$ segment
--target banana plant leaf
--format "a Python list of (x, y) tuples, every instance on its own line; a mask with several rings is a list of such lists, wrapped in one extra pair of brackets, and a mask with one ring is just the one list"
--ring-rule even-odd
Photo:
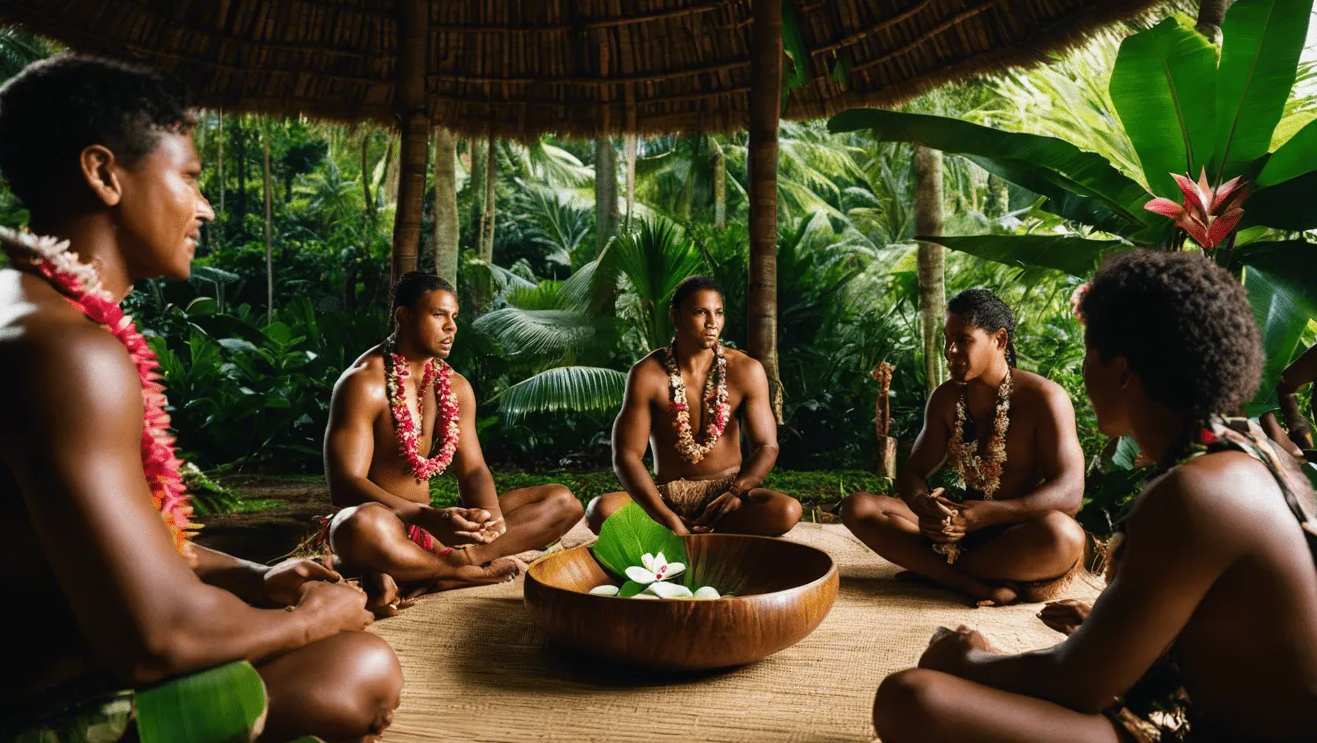
[(1292, 359), (1310, 317), (1317, 317), (1317, 246), (1301, 241), (1251, 243), (1235, 251), (1233, 259), (1245, 265), (1244, 281), (1257, 323), (1262, 333), (1266, 358), (1262, 377), (1257, 394), (1246, 410), (1251, 416), (1277, 408), (1275, 388), (1282, 371)]
[(1239, 0), (1230, 7), (1221, 26), (1223, 39), (1220, 65), (1217, 72), (1216, 133), (1213, 158), (1216, 182), (1247, 172), (1257, 160), (1267, 154), (1273, 132), (1283, 116), (1285, 104), (1294, 85), (1314, 0)]
[(1317, 118), (1308, 123), (1271, 155), (1255, 182), (1256, 186), (1262, 188), (1273, 186), (1297, 177), (1310, 173), (1317, 168)]
[(1256, 226), (1264, 226), (1287, 231), (1303, 231), (1317, 228), (1317, 210), (1314, 206), (1314, 196), (1317, 192), (1317, 169), (1253, 193), (1243, 202), (1244, 214), (1238, 229)]
[(1086, 278), (1094, 272), (1105, 255), (1114, 251), (1133, 249), (1133, 245), (1117, 240), (1095, 240), (1062, 236), (1040, 235), (981, 235), (977, 236), (917, 236), (917, 240), (941, 244), (948, 248), (1014, 267), (1036, 266), (1062, 271), (1071, 275)]
[(1210, 160), (1215, 132), (1215, 82), (1217, 59), (1215, 47), (1202, 35), (1176, 18), (1168, 18), (1151, 29), (1126, 38), (1121, 45), (1112, 73), (1109, 88), (1112, 101), (1137, 153), (1149, 186), (1158, 195), (1178, 199), (1181, 192), (1170, 173), (1198, 173)]
[(246, 661), (239, 661), (173, 679), (135, 691), (138, 735), (142, 743), (169, 743), (180, 741), (195, 743), (249, 743), (263, 728), (268, 705), (264, 683), (254, 667)]
[(1012, 159), (1018, 168), (1028, 168), (1036, 177), (1045, 181), (1062, 177), (1086, 190), (1079, 195), (1095, 197), (1112, 211), (1135, 224), (1152, 224), (1158, 217), (1142, 209), (1150, 196), (1138, 183), (1120, 173), (1104, 158), (1058, 138), (1001, 131), (949, 118), (874, 109), (851, 109), (835, 116), (828, 122), (829, 130), (835, 133), (870, 129), (878, 141), (901, 141), (924, 145), (950, 154), (973, 155), (993, 160)]
[(1081, 194), (1089, 191), (1063, 175), (1047, 171), (1041, 171), (1031, 163), (1018, 161), (1012, 158), (991, 158), (974, 155), (964, 156), (988, 172), (1014, 185), (1046, 198), (1043, 208), (1047, 211), (1067, 219), (1118, 234), (1122, 234), (1140, 225), (1117, 215), (1101, 201)]

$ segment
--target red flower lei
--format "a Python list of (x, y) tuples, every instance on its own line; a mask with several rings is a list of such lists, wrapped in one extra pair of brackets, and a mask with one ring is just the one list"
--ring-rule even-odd
[(35, 269), (90, 319), (105, 327), (126, 349), (138, 373), (141, 384), (144, 407), (143, 427), (140, 444), (141, 461), (153, 502), (169, 529), (176, 549), (185, 556), (188, 551), (188, 541), (200, 526), (189, 521), (193, 511), (180, 472), (182, 464), (175, 452), (174, 439), (169, 430), (171, 423), (156, 356), (133, 322), (102, 288), (93, 266), (79, 262), (66, 241), (4, 230), (0, 234), (6, 251), (16, 265)]
[[(386, 362), (386, 385), (399, 448), (409, 467), (410, 472), (419, 480), (428, 480), (443, 473), (451, 463), (456, 451), (460, 434), (460, 406), (451, 385), (452, 367), (444, 362), (434, 359), (427, 362), (422, 379), (417, 390), (417, 414), (420, 424), (411, 415), (406, 404), (406, 382), (409, 377), (409, 368), (405, 357), (396, 352), (396, 344), (391, 340), (385, 344), (383, 356)], [(424, 419), (424, 400), (432, 383), (435, 385), (440, 415), (435, 428), (444, 432), (437, 454), (427, 459), (419, 456), (419, 431)]]

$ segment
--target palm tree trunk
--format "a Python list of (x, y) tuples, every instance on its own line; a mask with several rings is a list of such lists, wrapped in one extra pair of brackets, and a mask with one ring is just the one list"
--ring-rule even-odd
[(224, 170), (224, 116), (221, 108), (220, 112), (218, 140), (218, 155), (219, 203), (220, 213), (223, 214), (225, 210), (225, 198), (226, 188)]
[(625, 185), (626, 195), (625, 231), (630, 232), (632, 225), (635, 196), (636, 170), (636, 161), (638, 153), (638, 143), (637, 136), (634, 131), (627, 134), (624, 141), (624, 154), (626, 161), (626, 181)]
[(1226, 12), (1234, 0), (1201, 0), (1200, 7), (1195, 28), (1218, 47), (1222, 40), (1222, 32), (1221, 28)]
[[(920, 316), (923, 340), (924, 364), (927, 387), (931, 393), (945, 378), (945, 361), (942, 349), (942, 328), (946, 312), (944, 248), (938, 244), (919, 242), (917, 258)], [(936, 236), (942, 234), (943, 220), (942, 197), (943, 193), (941, 152), (917, 145), (914, 158), (915, 182), (915, 211), (916, 231), (917, 235)]]
[(748, 350), (764, 367), (770, 386), (770, 397), (778, 423), (783, 423), (782, 393), (777, 354), (777, 291), (776, 280), (778, 132), (780, 112), (782, 42), (782, 0), (758, 0), (752, 5), (753, 19), (751, 46), (752, 69), (749, 96), (749, 176), (750, 226), (748, 300)]
[(491, 130), (488, 140), (486, 155), (486, 167), (484, 189), (484, 201), (482, 206), (480, 244), (479, 253), (481, 260), (487, 264), (492, 264), (494, 244), (495, 222), (495, 211), (497, 163), (496, 139)]
[(717, 231), (726, 228), (726, 161), (725, 154), (715, 139), (710, 138), (709, 142), (714, 152), (713, 175), (714, 204), (715, 208), (714, 227)]
[(475, 234), (474, 243), (479, 253), (481, 241), (481, 230), (483, 226), (484, 176), (485, 166), (484, 155), (481, 142), (477, 138), (472, 138), (467, 141), (470, 155), (470, 176), (468, 180), (468, 192), (470, 196), (470, 209), (468, 223)]
[[(430, 127), (428, 113), (423, 109), (412, 111), (404, 117), (402, 143), (399, 153), (399, 166), (393, 170), (399, 174), (393, 237), (393, 254), (392, 279), (396, 281), (402, 274), (417, 270), (427, 170), (429, 170), (428, 144)], [(385, 186), (386, 194), (388, 181), (386, 177)], [(386, 160), (386, 169), (391, 162)]]
[(459, 226), (456, 179), (456, 140), (451, 132), (441, 126), (434, 130), (434, 151), (435, 231), (434, 235), (435, 273), (455, 286), (457, 282), (459, 248)]
[(595, 177), (596, 245), (596, 256), (603, 251), (609, 240), (616, 234), (619, 221), (618, 203), (617, 196), (616, 151), (609, 138), (596, 139)]
[(697, 164), (700, 159), (701, 144), (703, 137), (699, 135), (692, 135), (689, 139), (692, 150), (692, 154), (686, 178), (677, 196), (676, 213), (682, 223), (688, 223), (691, 217), (695, 182), (697, 175)]
[(367, 217), (373, 216), (375, 211), (370, 186), (370, 172), (368, 158), (368, 152), (370, 137), (369, 131), (363, 133), (361, 148), (361, 165), (363, 194), (365, 207), (364, 207)]
[(239, 190), (238, 199), (238, 214), (237, 223), (241, 231), (247, 208), (246, 177), (246, 136), (242, 126), (242, 119), (240, 115), (235, 121), (235, 137), (238, 149), (237, 156), (237, 185)]
[(265, 123), (263, 137), (264, 165), (265, 239), (267, 271), (267, 325), (273, 322), (274, 302), (274, 288), (272, 254), (272, 186), (270, 156), (270, 128), (268, 118)]

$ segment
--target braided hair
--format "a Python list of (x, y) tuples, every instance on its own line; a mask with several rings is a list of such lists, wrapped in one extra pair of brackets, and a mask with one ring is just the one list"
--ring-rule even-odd
[(1010, 368), (1017, 368), (1017, 354), (1014, 345), (1015, 317), (1009, 306), (989, 290), (981, 287), (962, 291), (948, 301), (947, 312), (961, 315), (969, 325), (993, 334), (1002, 329), (1007, 331), (1006, 359)]

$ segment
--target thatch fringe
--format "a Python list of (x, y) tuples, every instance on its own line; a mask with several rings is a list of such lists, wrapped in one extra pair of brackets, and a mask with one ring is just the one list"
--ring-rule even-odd
[[(603, 134), (744, 131), (749, 123), (751, 0), (563, 0), (529, 3), (488, 0), (421, 0), (420, 17), (428, 19), (424, 85), (430, 120), (463, 135), (526, 139), (548, 132), (588, 138)], [(189, 82), (202, 106), (227, 110), (399, 125), (397, 91), (398, 17), (409, 0), (220, 0), (172, 5), (145, 0), (6, 0), (0, 4), (0, 21), (18, 23), (79, 50), (150, 63)], [(784, 119), (812, 119), (857, 106), (892, 106), (953, 80), (1045, 62), (1051, 54), (1078, 45), (1097, 28), (1145, 13), (1160, 3), (1153, 0), (797, 0), (796, 13), (810, 62), (807, 84), (790, 92)], [(837, 80), (831, 72), (838, 64), (850, 70)]]

